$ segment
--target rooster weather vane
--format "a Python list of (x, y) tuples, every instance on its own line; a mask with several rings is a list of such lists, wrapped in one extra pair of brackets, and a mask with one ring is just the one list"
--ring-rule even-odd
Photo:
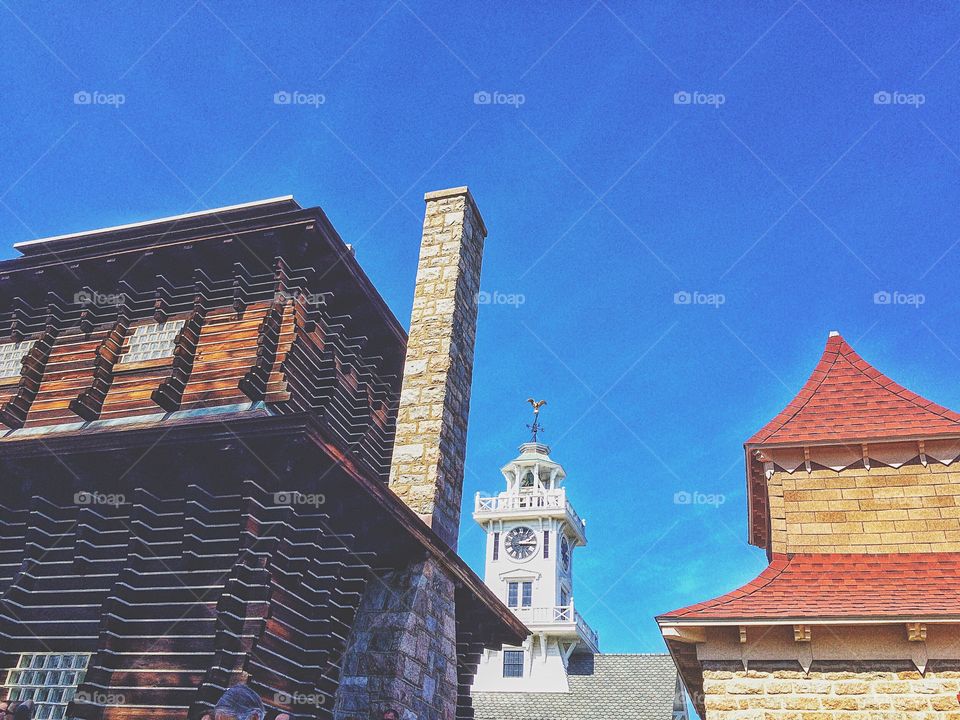
[(548, 403), (546, 400), (535, 401), (532, 397), (527, 399), (527, 402), (533, 407), (534, 417), (533, 423), (526, 426), (530, 429), (532, 434), (531, 441), (536, 443), (538, 440), (538, 434), (544, 432), (544, 427), (540, 424), (539, 419), (540, 408)]

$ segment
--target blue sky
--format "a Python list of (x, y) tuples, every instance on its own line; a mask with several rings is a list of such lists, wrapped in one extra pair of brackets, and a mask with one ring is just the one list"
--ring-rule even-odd
[[(815, 0), (713, 3), (457, 3), (408, 0), (350, 3), (226, 3), (210, 0), (86, 5), (0, 0), (0, 257), (13, 257), (13, 242), (292, 193), (303, 205), (322, 205), (402, 322), (409, 318), (425, 190), (469, 184), (489, 227), (482, 289), (523, 301), (481, 306), (461, 553), (482, 571), (482, 535), (469, 518), (474, 492), (500, 489), (499, 469), (525, 438), (529, 395), (549, 400), (542, 416), (555, 458), (567, 466), (569, 491), (588, 526), (590, 546), (577, 552), (575, 600), (610, 652), (661, 650), (653, 615), (719, 594), (754, 577), (766, 563), (762, 551), (747, 546), (742, 442), (792, 398), (814, 366), (830, 329), (838, 329), (868, 361), (915, 391), (959, 409), (960, 338), (956, 270), (960, 258), (959, 9)], [(676, 505), (676, 492), (722, 494), (721, 505)], [(301, 93), (302, 104), (275, 104), (281, 92)]]

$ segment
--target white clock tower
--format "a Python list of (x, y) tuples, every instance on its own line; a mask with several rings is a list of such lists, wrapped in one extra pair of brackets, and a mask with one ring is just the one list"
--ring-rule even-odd
[(598, 637), (575, 609), (572, 570), (574, 549), (586, 544), (585, 526), (566, 496), (564, 468), (549, 457), (550, 448), (537, 441), (539, 408), (543, 403), (532, 402), (535, 414), (532, 440), (520, 446), (520, 455), (501, 469), (507, 488), (492, 498), (477, 494), (473, 518), (487, 532), (485, 582), (528, 627), (531, 634), (521, 647), (504, 646), (500, 651), (486, 651), (476, 675), (473, 690), (480, 692), (568, 692), (567, 664), (574, 652), (598, 653)]

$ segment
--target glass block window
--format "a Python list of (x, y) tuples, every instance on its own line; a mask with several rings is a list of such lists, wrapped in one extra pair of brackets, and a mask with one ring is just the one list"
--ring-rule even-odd
[(522, 678), (524, 667), (524, 653), (521, 649), (520, 651), (509, 650), (503, 652), (503, 677), (508, 678)]
[(14, 377), (21, 375), (22, 365), (22, 360), (34, 345), (34, 340), (11, 343), (0, 344), (0, 378)]
[(8, 671), (6, 681), (2, 686), (6, 689), (9, 700), (33, 700), (36, 706), (34, 710), (33, 720), (64, 720), (67, 706), (72, 699), (85, 674), (89, 658), (89, 654), (55, 654), (40, 653), (20, 655), (17, 667)]
[(184, 320), (153, 323), (137, 326), (130, 339), (128, 351), (121, 357), (120, 364), (141, 362), (169, 357), (172, 357), (175, 345), (176, 336), (185, 324)]

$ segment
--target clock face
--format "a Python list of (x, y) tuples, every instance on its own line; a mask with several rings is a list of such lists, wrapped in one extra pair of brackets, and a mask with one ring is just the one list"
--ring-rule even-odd
[(511, 558), (519, 560), (524, 560), (532, 557), (537, 548), (537, 537), (534, 531), (527, 527), (516, 527), (509, 531), (505, 538), (505, 545), (507, 553)]
[(569, 542), (566, 536), (562, 536), (560, 543), (560, 555), (564, 570), (568, 570), (570, 566), (570, 547)]

